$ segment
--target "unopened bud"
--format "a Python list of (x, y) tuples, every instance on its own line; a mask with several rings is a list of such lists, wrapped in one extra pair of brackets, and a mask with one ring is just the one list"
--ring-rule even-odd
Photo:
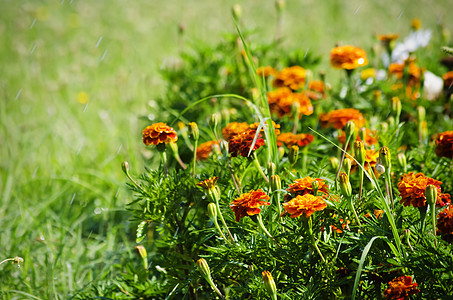
[(240, 5), (238, 4), (234, 4), (232, 8), (232, 12), (233, 18), (234, 18), (236, 22), (237, 21), (241, 18), (242, 14), (242, 9)]
[(398, 153), (397, 158), (399, 166), (403, 169), (404, 172), (406, 172), (407, 168), (407, 162), (405, 154), (401, 152), (402, 153)]
[(210, 118), (210, 125), (215, 128), (218, 124), (220, 120), (220, 114), (216, 113), (213, 113)]
[(275, 174), (276, 170), (276, 165), (272, 162), (268, 162), (267, 167), (268, 174), (271, 175)]
[(24, 259), (21, 257), (17, 256), (13, 258), (12, 264), (17, 264), (19, 265), (24, 262)]
[(359, 141), (355, 141), (354, 144), (354, 151), (356, 160), (360, 163), (359, 164), (363, 165), (365, 161), (366, 154), (363, 142)]
[(284, 147), (280, 147), (278, 149), (278, 153), (280, 161), (284, 156), (285, 152), (285, 151)]
[(209, 203), (207, 209), (208, 214), (209, 218), (213, 220), (217, 218), (217, 209), (215, 204), (213, 203)]
[(262, 273), (263, 283), (264, 281), (264, 286), (268, 294), (272, 299), (276, 299), (277, 290), (275, 282), (270, 272), (268, 271), (263, 271)]
[(189, 124), (188, 122), (188, 128), (189, 134), (195, 139), (193, 140), (198, 140), (199, 138), (199, 130), (197, 125), (198, 124), (194, 122), (190, 122)]
[(379, 104), (381, 100), (382, 94), (383, 93), (379, 90), (375, 90), (373, 93), (373, 99), (376, 104)]
[(392, 100), (392, 109), (394, 113), (395, 111), (396, 116), (400, 116), (402, 108), (402, 105), (400, 99), (397, 97), (393, 97)]
[(352, 121), (348, 121), (345, 126), (344, 129), (346, 136), (346, 138), (351, 137), (353, 136), (355, 129), (355, 123)]
[(435, 205), (437, 201), (437, 197), (438, 193), (436, 185), (428, 184), (425, 190), (425, 196), (428, 204), (431, 206)]
[(285, 1), (283, 0), (276, 0), (275, 3), (276, 8), (279, 13), (282, 11), (283, 11), (283, 10), (285, 6)]
[(339, 158), (333, 157), (331, 157), (330, 160), (331, 166), (334, 171), (337, 171), (339, 167), (340, 163), (338, 159)]
[(300, 114), (300, 103), (296, 101), (291, 104), (291, 109), (293, 116), (299, 116)]
[(419, 124), (420, 124), (425, 120), (426, 112), (425, 108), (422, 106), (418, 106), (417, 109), (417, 119)]
[(339, 177), (339, 182), (341, 191), (344, 196), (349, 198), (350, 197), (352, 196), (352, 188), (349, 179), (348, 175), (344, 172), (342, 172)]
[(147, 252), (144, 246), (140, 245), (136, 245), (135, 248), (136, 252), (140, 258), (141, 258), (145, 269), (148, 269), (148, 267)]
[(389, 149), (386, 147), (382, 147), (379, 152), (379, 156), (380, 162), (386, 169), (390, 169), (391, 165), (391, 158)]
[(281, 180), (279, 176), (280, 175), (272, 175), (270, 178), (270, 182), (271, 190), (273, 191), (280, 190), (281, 188)]
[(346, 173), (349, 176), (352, 165), (352, 160), (349, 158), (345, 158), (343, 162), (343, 169)]
[(204, 258), (200, 258), (196, 263), (197, 264), (197, 268), (204, 278), (208, 281), (210, 281), (211, 275), (209, 266)]
[(365, 142), (366, 138), (366, 129), (365, 127), (361, 127), (359, 130), (359, 137), (361, 141)]
[(129, 171), (129, 165), (127, 161), (124, 161), (122, 164), (122, 171), (127, 175)]
[(315, 180), (311, 183), (311, 184), (313, 191), (313, 193), (316, 197), (317, 193), (317, 192), (319, 188), (319, 181)]
[(288, 157), (289, 161), (292, 167), (297, 161), (298, 157), (299, 147), (295, 145), (294, 145), (289, 148)]

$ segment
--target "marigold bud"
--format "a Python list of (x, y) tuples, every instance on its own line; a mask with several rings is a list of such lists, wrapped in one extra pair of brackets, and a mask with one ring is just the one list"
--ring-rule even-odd
[(401, 152), (402, 153), (398, 153), (397, 157), (399, 165), (403, 170), (405, 172), (406, 172), (407, 166), (407, 162), (405, 154)]
[(216, 219), (217, 217), (217, 209), (215, 204), (213, 203), (209, 203), (207, 209), (208, 215), (210, 219)]
[(341, 191), (344, 196), (349, 198), (350, 197), (352, 196), (352, 188), (349, 179), (348, 175), (344, 172), (342, 172), (339, 177), (339, 182)]
[(355, 141), (354, 144), (354, 151), (356, 160), (360, 163), (359, 164), (363, 165), (365, 161), (366, 154), (363, 142), (359, 141)]
[(278, 150), (279, 159), (282, 159), (284, 157), (285, 151), (284, 147), (279, 147)]
[(208, 282), (211, 277), (210, 269), (209, 266), (204, 258), (200, 258), (196, 263), (197, 264), (197, 268), (204, 278), (205, 278)]
[(195, 139), (193, 140), (198, 140), (199, 138), (199, 130), (197, 125), (198, 124), (194, 122), (190, 122), (189, 124), (188, 122), (188, 128), (189, 134)]
[(233, 4), (232, 10), (232, 14), (235, 20), (236, 21), (237, 21), (241, 18), (242, 14), (242, 8), (239, 4), (235, 4), (234, 6)]
[(392, 100), (392, 107), (393, 113), (394, 111), (397, 116), (400, 116), (402, 108), (402, 105), (400, 99), (397, 97), (393, 97)]
[(269, 295), (272, 299), (276, 299), (276, 296), (277, 290), (275, 282), (270, 272), (268, 271), (263, 271), (262, 274), (262, 276), (265, 288)]
[(268, 174), (272, 175), (275, 174), (276, 170), (276, 167), (274, 163), (272, 162), (268, 162), (267, 167)]
[(340, 163), (338, 159), (339, 158), (333, 157), (331, 157), (330, 160), (331, 166), (334, 171), (337, 171), (339, 167)]
[(319, 188), (319, 182), (316, 180), (314, 180), (311, 184), (313, 191), (313, 193), (316, 197), (317, 193), (317, 192)]
[(359, 134), (358, 132), (361, 141), (365, 141), (366, 139), (366, 129), (365, 127), (361, 127), (359, 130)]
[(419, 124), (422, 124), (425, 119), (426, 113), (426, 111), (424, 107), (422, 106), (418, 106), (417, 109), (417, 119)]
[(379, 152), (379, 156), (380, 162), (386, 169), (390, 169), (391, 165), (391, 158), (389, 149), (386, 147), (382, 147)]
[(279, 176), (280, 175), (272, 175), (270, 178), (270, 182), (271, 190), (273, 191), (281, 189), (281, 180)]
[(288, 157), (289, 161), (291, 165), (295, 164), (297, 162), (298, 156), (299, 147), (295, 145), (294, 145), (289, 148)]
[(148, 269), (148, 267), (147, 252), (144, 246), (140, 245), (136, 245), (135, 248), (136, 252), (141, 259), (142, 259), (143, 263), (145, 269)]
[(275, 3), (276, 8), (278, 12), (280, 12), (284, 9), (285, 5), (285, 1), (283, 0), (276, 0)]
[(216, 113), (213, 113), (210, 118), (210, 125), (215, 128), (218, 124), (220, 120), (220, 114)]
[(437, 189), (435, 185), (430, 184), (426, 186), (425, 192), (425, 196), (428, 204), (431, 206), (435, 205), (437, 201), (437, 193), (438, 193)]
[(129, 169), (129, 165), (127, 161), (124, 161), (122, 164), (122, 170), (127, 176)]
[(354, 135), (355, 127), (355, 123), (352, 121), (348, 121), (345, 126), (344, 129), (346, 137), (352, 137), (353, 133)]
[(346, 173), (349, 176), (352, 165), (352, 160), (348, 158), (345, 158), (343, 162), (343, 169)]

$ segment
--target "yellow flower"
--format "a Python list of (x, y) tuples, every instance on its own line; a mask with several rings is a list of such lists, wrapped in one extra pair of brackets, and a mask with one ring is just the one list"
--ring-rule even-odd
[(82, 104), (86, 104), (87, 103), (89, 99), (89, 95), (85, 92), (79, 92), (77, 95), (77, 101)]
[(364, 70), (363, 70), (360, 75), (362, 80), (365, 80), (369, 78), (376, 78), (376, 70), (373, 68), (368, 68)]

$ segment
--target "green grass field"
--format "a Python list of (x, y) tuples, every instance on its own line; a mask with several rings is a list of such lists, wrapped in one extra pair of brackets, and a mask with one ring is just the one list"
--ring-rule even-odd
[[(121, 269), (122, 264), (134, 257), (135, 232), (124, 206), (133, 198), (125, 185), (126, 179), (121, 170), (121, 161), (128, 160), (133, 174), (141, 173), (144, 165), (141, 131), (148, 124), (139, 117), (152, 114), (157, 122), (160, 112), (151, 106), (155, 97), (165, 89), (158, 73), (162, 62), (195, 43), (216, 44), (227, 33), (235, 33), (231, 12), (232, 4), (242, 4), (242, 18), (239, 24), (242, 29), (254, 31), (249, 38), (258, 41), (272, 40), (275, 33), (276, 15), (273, 1), (69, 1), (24, 1), (0, 0), (0, 35), (3, 41), (0, 47), (0, 158), (0, 260), (17, 256), (25, 258), (20, 267), (7, 263), (0, 265), (0, 296), (4, 299), (68, 299), (102, 278), (114, 277)], [(453, 24), (447, 13), (453, 9), (451, 1), (370, 1), (307, 1), (287, 1), (283, 21), (283, 47), (306, 50), (323, 57), (322, 66), (328, 66), (328, 53), (336, 43), (368, 46), (376, 42), (374, 34), (396, 32), (407, 35), (411, 18), (420, 17), (424, 27), (435, 31), (439, 22), (451, 29)], [(185, 34), (178, 36), (178, 24), (184, 24)]]

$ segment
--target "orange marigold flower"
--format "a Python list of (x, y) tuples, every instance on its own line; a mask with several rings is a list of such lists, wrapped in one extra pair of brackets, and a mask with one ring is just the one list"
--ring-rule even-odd
[(206, 160), (212, 152), (215, 146), (219, 147), (217, 141), (209, 141), (199, 145), (197, 148), (196, 156), (197, 160), (203, 161), (201, 160)]
[(325, 93), (325, 85), (323, 81), (321, 80), (313, 80), (309, 82), (308, 87), (309, 90), (315, 91), (320, 93), (323, 94)]
[(417, 283), (412, 282), (412, 277), (408, 276), (401, 276), (394, 279), (388, 283), (388, 288), (384, 291), (384, 295), (386, 299), (392, 299), (403, 300), (408, 299), (409, 295), (417, 294), (421, 291), (417, 288)]
[(406, 67), (409, 75), (408, 81), (408, 85), (412, 86), (420, 82), (421, 70), (416, 64), (413, 60), (409, 62), (407, 60), (404, 64), (394, 63), (390, 64), (388, 68), (389, 73), (395, 75), (400, 80), (403, 76)]
[(362, 114), (358, 110), (351, 108), (346, 108), (344, 109), (335, 110), (325, 114), (321, 114), (319, 118), (320, 122), (323, 127), (332, 126), (337, 129), (343, 129), (348, 121), (353, 121), (357, 127), (363, 127), (365, 123), (365, 120)]
[(258, 67), (256, 71), (258, 76), (267, 78), (268, 77), (272, 75), (273, 76), (277, 73), (276, 69), (270, 66), (265, 66), (263, 67)]
[(286, 133), (281, 133), (277, 138), (277, 143), (279, 147), (283, 144), (284, 144), (288, 147), (295, 145), (301, 147), (305, 146), (309, 144), (314, 140), (314, 136), (310, 134), (302, 133), (298, 134), (294, 134), (290, 132)]
[(313, 107), (309, 98), (303, 93), (293, 93), (288, 87), (284, 87), (276, 90), (268, 92), (267, 96), (270, 109), (272, 112), (277, 114), (279, 118), (289, 115), (291, 115), (292, 109), (292, 103), (298, 102), (300, 106), (299, 111), (299, 119), (304, 115), (311, 115), (313, 112)]
[(197, 183), (196, 185), (201, 187), (205, 190), (209, 190), (214, 189), (217, 181), (218, 181), (219, 177), (214, 176)]
[(422, 173), (416, 173), (411, 172), (402, 176), (398, 185), (398, 189), (400, 193), (401, 198), (400, 202), (405, 206), (424, 207), (426, 204), (425, 190), (427, 185), (432, 185), (436, 186), (438, 196), (437, 197), (436, 205), (440, 206), (444, 206), (449, 203), (444, 203), (449, 200), (450, 196), (442, 196), (440, 185), (443, 183), (439, 181), (428, 177), (427, 177)]
[[(365, 131), (365, 141), (363, 142), (369, 146), (376, 144), (377, 144), (378, 141), (377, 140), (374, 136), (375, 136), (375, 132), (370, 130), (371, 129), (366, 128)], [(338, 138), (339, 142), (343, 144), (345, 143), (346, 136), (344, 131), (343, 131), (339, 134)], [(359, 135), (357, 135), (356, 140), (357, 141), (362, 141)]]
[(437, 135), (435, 142), (436, 147), (435, 152), (438, 157), (446, 157), (452, 159), (453, 157), (453, 131), (447, 131)]
[(149, 145), (157, 145), (163, 143), (176, 142), (178, 139), (176, 131), (171, 127), (166, 125), (166, 123), (159, 122), (146, 127), (143, 131), (143, 143), (148, 146)]
[(336, 47), (331, 50), (330, 58), (330, 62), (333, 67), (341, 69), (351, 70), (355, 69), (360, 66), (364, 66), (368, 64), (366, 53), (362, 48), (357, 47), (349, 45), (345, 45), (347, 46), (342, 46)]
[(299, 66), (293, 66), (284, 69), (277, 73), (273, 82), (273, 87), (288, 87), (293, 90), (297, 90), (303, 88), (305, 84), (306, 76), (306, 70)]
[(294, 183), (290, 184), (287, 190), (287, 191), (295, 196), (309, 194), (314, 194), (313, 186), (312, 185), (314, 181), (316, 181), (320, 184), (317, 190), (318, 193), (322, 193), (326, 195), (330, 194), (329, 193), (329, 188), (328, 186), (323, 179), (317, 178), (312, 178), (308, 176), (300, 179), (296, 179)]
[(399, 34), (382, 34), (384, 35), (379, 35), (378, 38), (380, 41), (386, 44), (387, 44), (395, 40), (399, 37)]
[(447, 89), (453, 88), (453, 71), (449, 71), (449, 72), (443, 74), (442, 77), (442, 78), (444, 82), (444, 87)]
[[(236, 157), (240, 155), (244, 157), (248, 157), (249, 152), (256, 134), (256, 130), (250, 129), (242, 133), (234, 136), (229, 140), (229, 152), (232, 157)], [(258, 134), (258, 137), (252, 150), (255, 150), (259, 148), (264, 145), (264, 141), (261, 137), (261, 134)]]
[(261, 209), (258, 207), (265, 205), (271, 205), (266, 201), (271, 198), (260, 189), (256, 190), (257, 191), (251, 190), (250, 192), (242, 194), (242, 195), (234, 200), (230, 205), (230, 207), (233, 211), (235, 215), (235, 219), (238, 223), (242, 217), (255, 215), (260, 213)]
[(444, 235), (453, 235), (453, 206), (449, 206), (439, 213), (437, 217), (437, 227), (439, 232)]
[(291, 218), (295, 218), (301, 216), (303, 213), (307, 219), (316, 211), (320, 211), (327, 207), (326, 203), (321, 197), (310, 194), (306, 194), (304, 195), (299, 195), (295, 198), (283, 204), (286, 213), (289, 213)]
[(241, 123), (237, 122), (231, 122), (222, 129), (222, 135), (225, 140), (228, 141), (234, 136), (240, 133), (242, 133), (246, 131), (248, 129), (249, 125), (248, 123), (244, 122)]

